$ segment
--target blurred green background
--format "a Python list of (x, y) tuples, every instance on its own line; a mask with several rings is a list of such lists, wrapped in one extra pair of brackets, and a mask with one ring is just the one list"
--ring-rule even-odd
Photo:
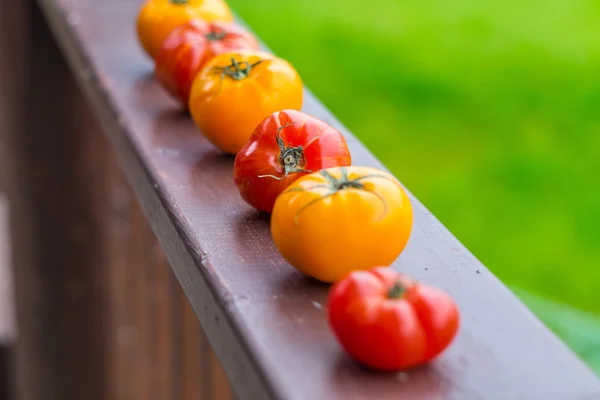
[(344, 124), (348, 126), (458, 238), (592, 366), (600, 372), (600, 147), (600, 3), (596, 0), (508, 0), (493, 2), (482, 0), (311, 0), (293, 1), (271, 0), (229, 0), (230, 4), (274, 52), (292, 62), (307, 84)]

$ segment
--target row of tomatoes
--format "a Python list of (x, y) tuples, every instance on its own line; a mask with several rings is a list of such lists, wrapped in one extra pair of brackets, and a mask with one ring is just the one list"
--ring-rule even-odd
[(351, 165), (351, 155), (343, 135), (321, 120), (300, 111), (303, 100), (303, 82), (289, 62), (259, 49), (258, 41), (252, 34), (234, 23), (231, 11), (224, 0), (147, 0), (138, 14), (137, 31), (139, 40), (146, 53), (155, 61), (155, 76), (162, 86), (188, 110), (199, 129), (212, 144), (223, 152), (235, 155), (233, 180), (242, 198), (255, 209), (271, 214), (271, 230), (274, 243), (282, 255), (293, 267), (318, 280), (333, 283), (328, 300), (329, 322), (342, 347), (357, 360), (376, 369), (389, 370), (406, 369), (432, 360), (450, 344), (459, 328), (459, 311), (450, 296), (436, 288), (419, 283), (386, 267), (398, 257), (407, 244), (413, 224), (413, 212), (409, 198), (399, 182), (390, 174), (379, 169)]

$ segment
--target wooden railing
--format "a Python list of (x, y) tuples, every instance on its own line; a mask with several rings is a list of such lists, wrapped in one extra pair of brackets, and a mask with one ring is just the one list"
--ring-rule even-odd
[[(401, 375), (373, 373), (356, 365), (342, 353), (327, 325), (323, 309), (329, 287), (311, 282), (289, 267), (275, 250), (269, 235), (268, 221), (241, 201), (232, 181), (232, 158), (220, 154), (198, 133), (190, 118), (177, 111), (174, 103), (151, 77), (151, 65), (141, 52), (132, 27), (141, 1), (123, 0), (40, 0), (40, 9), (31, 1), (0, 0), (2, 24), (2, 65), (2, 102), (5, 118), (3, 129), (9, 133), (11, 230), (19, 338), (14, 353), (14, 391), (16, 399), (230, 399), (228, 383), (239, 399), (500, 399), (600, 399), (600, 384), (594, 374), (559, 340), (413, 197), (415, 223), (410, 243), (394, 267), (451, 293), (461, 309), (462, 325), (456, 341), (436, 362)], [(303, 109), (343, 132), (356, 164), (383, 167), (307, 90)]]

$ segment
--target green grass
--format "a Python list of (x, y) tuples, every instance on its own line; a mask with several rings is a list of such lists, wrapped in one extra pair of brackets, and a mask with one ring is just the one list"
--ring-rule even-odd
[(596, 0), (506, 0), (498, 3), (484, 0), (381, 0), (361, 1), (339, 0), (228, 0), (232, 6), (272, 50), (294, 64), (309, 87), (356, 134), (457, 237), (503, 281), (553, 301), (564, 303), (600, 316), (600, 91), (600, 3)]
[(315, 93), (407, 186), (463, 243), (504, 281), (600, 315), (600, 109), (600, 3), (594, 0), (506, 0), (498, 3), (481, 0), (373, 0), (369, 1), (315, 0), (288, 2), (277, 0), (229, 0), (230, 4), (276, 53), (292, 62)]

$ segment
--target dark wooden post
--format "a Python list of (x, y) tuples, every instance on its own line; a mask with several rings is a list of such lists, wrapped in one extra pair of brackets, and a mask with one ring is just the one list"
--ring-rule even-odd
[(103, 258), (99, 222), (94, 207), (97, 203), (98, 189), (90, 175), (105, 156), (105, 147), (97, 139), (94, 147), (90, 141), (97, 136), (90, 130), (79, 131), (76, 117), (82, 101), (39, 10), (29, 1), (16, 2), (2, 1), (3, 53), (3, 67), (2, 82), (9, 151), (9, 198), (11, 206), (11, 236), (19, 337), (16, 349), (16, 395), (18, 399), (107, 399), (106, 383), (107, 374), (104, 346), (106, 334), (103, 298)]
[(11, 231), (19, 338), (14, 355), (14, 391), (17, 400), (124, 399), (197, 399), (199, 393), (223, 393), (221, 386), (210, 385), (210, 376), (221, 383), (223, 374), (219, 369), (200, 380), (200, 371), (216, 370), (210, 365), (211, 351), (199, 329), (198, 322), (168, 267), (165, 257), (121, 173), (109, 147), (62, 57), (42, 15), (33, 1), (0, 0), (0, 67), (0, 102), (2, 131), (6, 132), (9, 157), (9, 195), (11, 206)]

